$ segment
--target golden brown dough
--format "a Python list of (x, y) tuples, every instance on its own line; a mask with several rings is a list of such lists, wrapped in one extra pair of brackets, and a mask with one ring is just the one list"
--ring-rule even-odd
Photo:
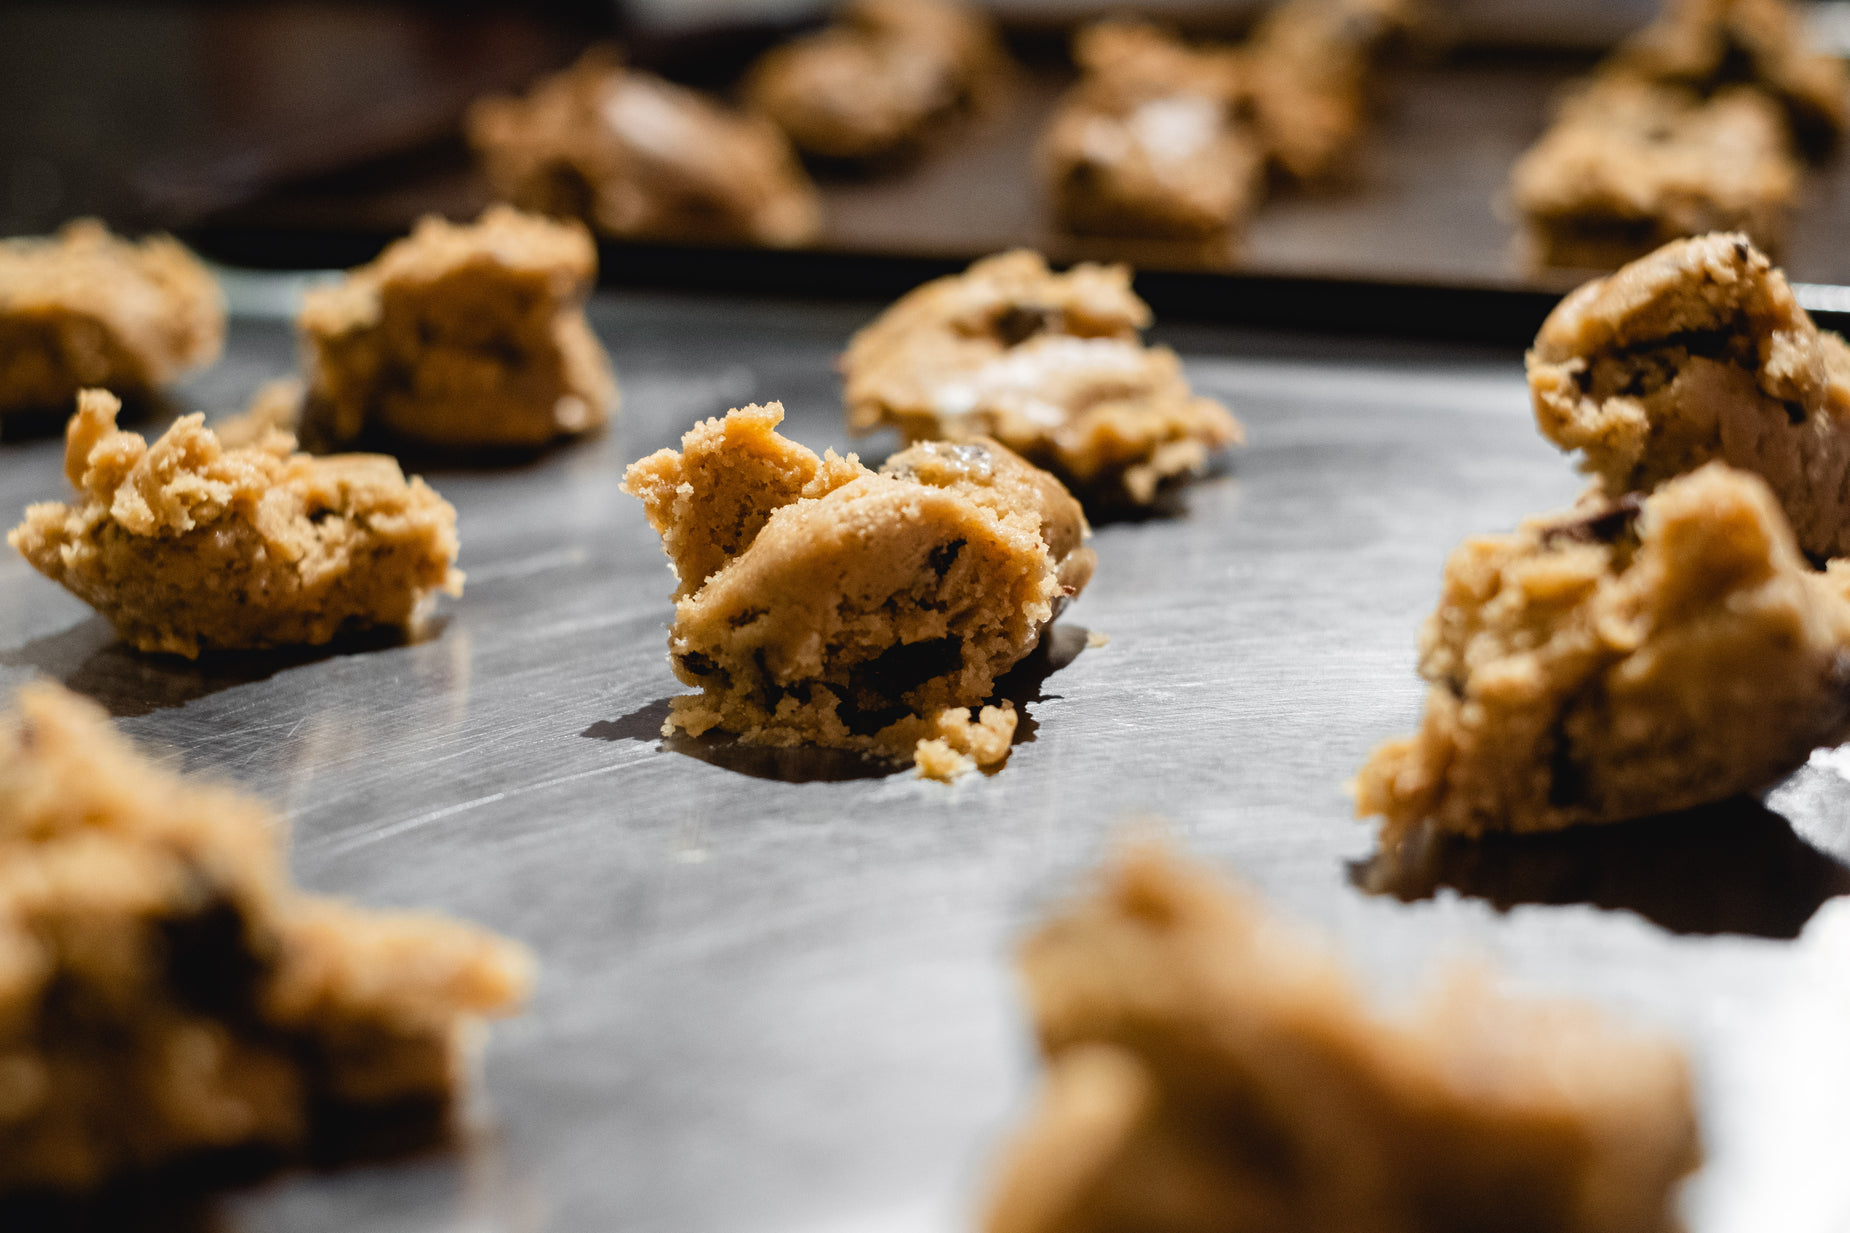
[(340, 448), (370, 437), (452, 447), (534, 447), (603, 425), (616, 410), (619, 396), (609, 359), (585, 321), (584, 304), (596, 276), (596, 251), (583, 228), (495, 206), (472, 224), (454, 224), (434, 215), (421, 220), (412, 233), (337, 284), (308, 292), (298, 320), (309, 369), (301, 432), (318, 448)]
[(909, 441), (993, 438), (1059, 477), (1092, 506), (1149, 505), (1164, 487), (1202, 472), (1214, 452), (1244, 439), (1240, 424), (1218, 402), (1193, 394), (1173, 350), (1142, 345), (1139, 331), (1151, 321), (1148, 307), (1132, 292), (1126, 267), (1085, 264), (1055, 275), (1035, 252), (1017, 251), (981, 260), (962, 275), (937, 279), (910, 292), (854, 336), (842, 361), (848, 424), (858, 434), (891, 424)]
[(1780, 272), (1741, 235), (1717, 234), (1672, 244), (1607, 278), (1589, 283), (1562, 301), (1544, 324), (1528, 357), (1529, 381), (1539, 428), (1562, 449), (1582, 451), (1582, 465), (1609, 494), (1646, 491), (1713, 458), (1757, 473), (1773, 487), (1804, 551), (1820, 559), (1850, 553), (1850, 350), (1839, 336), (1816, 329)]
[(1505, 998), (1469, 974), (1456, 976), (1409, 1011), (1386, 1016), (1369, 1009), (1333, 958), (1298, 939), (1216, 879), (1155, 849), (1137, 849), (1116, 862), (1099, 892), (1040, 930), (1025, 946), (1022, 966), (1049, 1073), (1039, 1107), (1009, 1152), (985, 1228), (994, 1233), (1427, 1233), (1437, 1230), (1548, 1230), (1554, 1233), (1672, 1233), (1674, 1189), (1701, 1157), (1688, 1068), (1680, 1051), (1668, 1042), (1620, 1031), (1589, 1006)]
[(0, 241), (0, 417), (10, 412), (67, 408), (80, 388), (99, 385), (125, 395), (144, 395), (166, 385), (186, 370), (212, 363), (222, 350), (226, 321), (223, 299), (215, 280), (190, 252), (169, 237), (157, 236), (133, 243), (116, 238), (94, 219), (68, 223), (55, 237)]
[(707, 420), (684, 436), (681, 451), (663, 450), (630, 466), (623, 489), (642, 500), (678, 579), (670, 659), (677, 677), (703, 693), (676, 698), (665, 732), (722, 729), (759, 745), (813, 744), (915, 759), (921, 772), (941, 779), (1004, 759), (1017, 719), (1008, 703), (987, 707), (996, 679), (1031, 651), (1061, 604), (1084, 587), (1096, 562), (1080, 507), (1057, 481), (991, 440), (918, 445), (893, 457), (878, 473), (831, 452), (821, 457), (775, 432), (784, 412), (775, 402)]
[(1574, 510), (1529, 521), (1512, 534), (1468, 538), (1446, 564), (1443, 596), (1423, 632), (1420, 673), (1430, 684), (1420, 731), (1377, 748), (1355, 781), (1358, 816), (1381, 815), (1383, 847), (1392, 848), (1423, 821), (1460, 834), (1544, 831), (1678, 810), (1764, 788), (1804, 763), (1812, 750), (1850, 737), (1850, 573), (1813, 571), (1799, 554), (1785, 518), (1760, 478), (1711, 462), (1642, 498), (1590, 496)]
[(104, 614), (124, 640), (142, 649), (195, 657), (201, 650), (323, 644), (344, 630), (380, 626), (414, 627), (435, 591), (460, 594), (454, 509), (416, 477), (407, 481), (391, 457), (358, 454), (315, 457), (293, 452), (293, 438), (275, 432), (253, 447), (225, 450), (198, 414), (181, 418), (150, 447), (140, 435), (116, 430), (117, 399), (104, 391), (84, 391), (67, 429), (65, 471), (80, 497), (75, 505), (51, 502), (32, 505), (7, 540), (37, 569)]
[(1066, 228), (1080, 233), (1198, 239), (1224, 235), (1242, 225), (1258, 203), (1263, 188), (1264, 150), (1252, 128), (1240, 118), (1239, 54), (1227, 48), (1192, 48), (1144, 22), (1112, 20), (1086, 27), (1075, 37), (1074, 56), (1083, 77), (1062, 102), (1041, 142), (1038, 157), (1058, 217)]
[(844, 160), (871, 160), (912, 151), (955, 116), (974, 109), (1006, 61), (993, 20), (983, 10), (960, 0), (848, 0), (831, 26), (766, 53), (754, 67), (746, 82), (746, 96), (754, 107), (779, 125), (798, 149), (809, 155)]
[(1249, 115), (1271, 164), (1290, 179), (1309, 183), (1331, 177), (1347, 164), (1369, 118), (1372, 81), (1387, 50), (1408, 39), (1422, 23), (1422, 6), (1409, 0), (1286, 0), (1269, 12), (1240, 51), (1239, 71), (1243, 110)]
[(1706, 95), (1733, 84), (1744, 84), (1765, 92), (1783, 108), (1795, 142), (1812, 154), (1824, 154), (1836, 144), (1850, 120), (1850, 74), (1840, 59), (1808, 44), (1802, 7), (1785, 0), (1667, 0), (1661, 17), (1622, 45), (1605, 66), (1605, 71), (1690, 88)]
[(598, 232), (621, 237), (740, 241), (781, 246), (805, 244), (819, 231), (820, 209), (816, 192), (780, 129), (762, 117), (732, 112), (700, 94), (644, 72), (628, 69), (608, 49), (594, 49), (568, 70), (539, 82), (525, 98), (494, 97), (478, 101), (470, 111), (467, 131), (491, 185), (501, 197), (527, 210), (587, 221)]
[(1757, 89), (1727, 88), (1706, 99), (1683, 87), (1616, 76), (1595, 79), (1567, 96), (1550, 130), (1516, 163), (1511, 176), (1511, 202), (1523, 218), (1535, 261), (1553, 266), (1608, 270), (1672, 240), (1718, 230), (1743, 231), (1762, 247), (1777, 248), (1783, 241), (1801, 181), (1801, 168), (1789, 151), (1779, 108)]
[(428, 914), (382, 914), (302, 895), (290, 883), (277, 846), (285, 825), (262, 802), (233, 789), (181, 778), (145, 758), (112, 730), (100, 709), (52, 684), (21, 689), (12, 711), (0, 716), (0, 1195), (79, 1191), (233, 1148), (296, 1155), (344, 1119), (368, 1123), (397, 1112), (443, 1113), (458, 1095), (470, 1035), (484, 1016), (508, 1014), (526, 997), (532, 963), (523, 950), (476, 928)]

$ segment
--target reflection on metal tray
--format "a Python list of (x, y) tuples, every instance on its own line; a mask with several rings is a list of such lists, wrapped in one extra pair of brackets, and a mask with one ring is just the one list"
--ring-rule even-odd
[[(1441, 844), (1410, 865), (1382, 868), (1342, 786), (1373, 745), (1417, 720), (1416, 638), (1456, 540), (1572, 499), (1581, 481), (1531, 426), (1518, 351), (1284, 336), (1197, 325), (1159, 327), (1200, 388), (1234, 406), (1252, 437), (1224, 474), (1189, 491), (1180, 517), (1099, 526), (1097, 578), (1063, 619), (1050, 662), (1022, 682), (1027, 734), (1001, 772), (949, 787), (822, 759), (750, 757), (722, 743), (664, 744), (658, 727), (676, 684), (664, 656), (671, 580), (638, 505), (615, 487), (626, 462), (674, 441), (694, 420), (754, 399), (784, 399), (793, 438), (846, 449), (833, 356), (878, 306), (600, 293), (591, 309), (625, 383), (625, 411), (609, 433), (508, 469), (425, 472), (458, 509), (467, 588), (423, 643), (194, 663), (125, 652), (87, 609), (10, 556), (0, 562), (0, 691), (45, 673), (105, 701), (135, 737), (274, 799), (291, 817), (296, 874), (314, 890), (460, 913), (531, 943), (545, 964), (536, 1002), (490, 1037), (479, 1126), (462, 1152), (360, 1170), (280, 1179), (227, 1201), (209, 1226), (223, 1233), (658, 1230), (680, 1233), (950, 1233), (971, 1228), (996, 1146), (1029, 1100), (1036, 1068), (1008, 957), (1017, 938), (1128, 823), (1165, 818), (1177, 841), (1253, 884), (1284, 913), (1325, 933), (1384, 996), (1407, 996), (1443, 956), (1487, 957), (1524, 989), (1577, 995), (1686, 1040), (1696, 1062), (1710, 1163), (1688, 1194), (1692, 1233), (1825, 1233), (1849, 1206), (1850, 907), (1844, 752), (1823, 755), (1760, 806), (1743, 800), (1678, 819), (1465, 849)], [(182, 391), (183, 405), (229, 409), (294, 362), (285, 324), (238, 318), (225, 363)], [(0, 511), (63, 494), (58, 441), (0, 446)]]

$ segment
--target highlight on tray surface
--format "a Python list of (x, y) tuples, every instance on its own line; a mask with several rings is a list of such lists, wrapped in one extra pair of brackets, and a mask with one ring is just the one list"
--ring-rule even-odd
[(922, 443), (893, 456), (877, 473), (831, 451), (821, 457), (775, 432), (784, 412), (775, 402), (707, 420), (686, 434), (680, 451), (663, 450), (630, 466), (623, 489), (642, 500), (678, 580), (669, 654), (676, 677), (702, 692), (677, 698), (663, 733), (725, 730), (758, 745), (825, 745), (914, 761), (922, 775), (946, 779), (1005, 759), (1018, 717), (1008, 702), (991, 705), (995, 680), (1032, 651), (1059, 608), (1086, 586), (1096, 559), (1080, 507), (1057, 481), (991, 439)]

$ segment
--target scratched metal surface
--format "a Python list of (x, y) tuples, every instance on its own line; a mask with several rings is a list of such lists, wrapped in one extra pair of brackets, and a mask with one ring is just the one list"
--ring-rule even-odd
[[(1180, 517), (1099, 527), (1097, 580), (1068, 613), (1052, 670), (1021, 682), (1032, 732), (1000, 773), (947, 787), (806, 758), (756, 759), (714, 746), (665, 747), (655, 734), (675, 684), (662, 651), (670, 577), (637, 505), (615, 488), (624, 463), (674, 440), (695, 419), (752, 399), (783, 398), (795, 438), (844, 447), (831, 356), (869, 308), (629, 297), (600, 297), (593, 318), (619, 363), (627, 407), (611, 433), (503, 471), (435, 469), (426, 474), (459, 509), (468, 588), (422, 644), (194, 665), (127, 654), (86, 609), (12, 559), (0, 564), (0, 687), (48, 674), (106, 702), (131, 734), (274, 799), (293, 821), (296, 874), (307, 886), (380, 904), (436, 907), (482, 921), (535, 947), (545, 972), (529, 1013), (494, 1030), (475, 1130), (458, 1153), (266, 1183), (220, 1203), (213, 1227), (243, 1231), (936, 1231), (971, 1227), (994, 1146), (1031, 1095), (1034, 1067), (1008, 965), (1013, 940), (1134, 818), (1163, 817), (1178, 838), (1334, 940), (1374, 989), (1404, 996), (1445, 956), (1489, 959), (1520, 988), (1580, 995), (1686, 1039), (1696, 1060), (1712, 1163), (1686, 1197), (1696, 1233), (1844, 1228), (1850, 919), (1826, 901), (1850, 888), (1846, 782), (1826, 755), (1771, 798), (1793, 823), (1748, 801), (1701, 816), (1538, 843), (1443, 851), (1387, 880), (1400, 895), (1368, 894), (1370, 834), (1351, 820), (1342, 784), (1373, 743), (1415, 722), (1414, 635), (1453, 542), (1572, 497), (1574, 476), (1529, 427), (1516, 355), (1171, 328), (1198, 385), (1236, 407), (1252, 437), (1226, 474), (1193, 490)], [(229, 409), (293, 359), (283, 325), (239, 319), (226, 363), (185, 389), (184, 402)], [(0, 507), (61, 494), (56, 442), (0, 445)], [(1109, 634), (1110, 645), (1073, 654), (1085, 629)]]

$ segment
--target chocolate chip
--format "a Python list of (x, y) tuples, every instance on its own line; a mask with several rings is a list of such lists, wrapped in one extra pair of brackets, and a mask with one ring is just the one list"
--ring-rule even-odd
[(1786, 400), (1783, 405), (1790, 423), (1795, 426), (1805, 423), (1807, 416), (1807, 411), (1803, 404), (1796, 400)]
[(1049, 329), (1059, 317), (1059, 310), (1031, 305), (1013, 305), (1000, 312), (992, 322), (992, 331), (1005, 347), (1014, 347), (1032, 337)]
[(943, 579), (958, 558), (967, 541), (961, 538), (938, 546), (931, 550), (927, 563), (939, 579)]
[(1541, 540), (1544, 547), (1552, 547), (1561, 542), (1613, 544), (1629, 532), (1644, 503), (1639, 494), (1627, 494), (1589, 513), (1549, 527), (1542, 532)]
[(681, 667), (697, 676), (709, 676), (718, 671), (718, 667), (712, 659), (702, 653), (696, 652), (686, 652), (677, 657)]
[(728, 618), (728, 624), (731, 629), (737, 630), (758, 620), (767, 614), (767, 610), (762, 608), (748, 608)]

